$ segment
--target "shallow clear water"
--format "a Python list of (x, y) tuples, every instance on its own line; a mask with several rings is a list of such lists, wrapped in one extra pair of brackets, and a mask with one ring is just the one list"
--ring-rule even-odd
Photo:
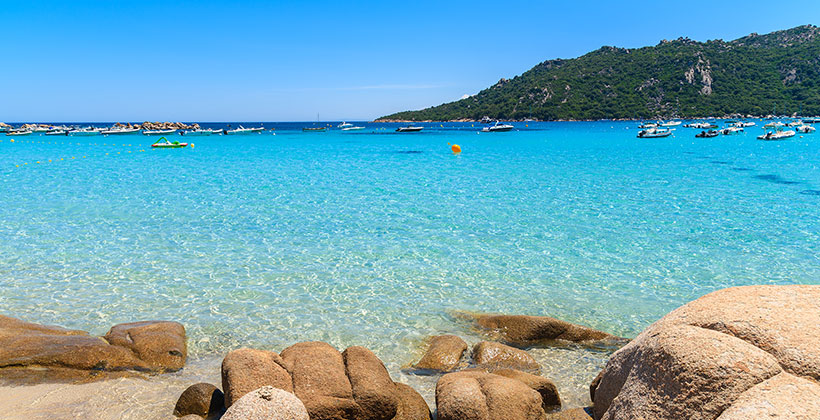
[[(427, 384), (435, 379), (406, 376), (399, 369), (417, 357), (421, 340), (429, 335), (454, 332), (473, 342), (479, 337), (451, 317), (452, 310), (548, 315), (630, 338), (671, 309), (711, 291), (732, 285), (820, 283), (820, 134), (779, 142), (755, 141), (761, 123), (739, 136), (695, 140), (693, 129), (679, 128), (671, 139), (637, 139), (634, 122), (516, 124), (521, 131), (479, 134), (470, 124), (427, 124), (424, 133), (394, 134), (392, 124), (369, 124), (366, 133), (301, 133), (299, 124), (276, 124), (276, 135), (190, 137), (194, 149), (150, 150), (151, 139), (141, 135), (94, 137), (0, 137), (0, 314), (104, 333), (112, 324), (140, 319), (180, 320), (188, 330), (192, 355), (205, 358), (243, 345), (279, 350), (297, 341), (324, 340), (339, 348), (364, 344), (382, 357), (397, 380)], [(583, 351), (535, 350), (545, 369), (575, 406), (585, 403), (587, 385), (607, 355)], [(464, 153), (454, 157), (446, 142), (461, 144)]]

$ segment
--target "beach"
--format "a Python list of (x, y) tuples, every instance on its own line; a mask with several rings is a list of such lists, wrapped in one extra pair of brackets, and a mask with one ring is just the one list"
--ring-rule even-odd
[[(29, 321), (80, 329), (99, 335), (116, 323), (153, 319), (176, 321), (186, 326), (190, 358), (185, 368), (177, 373), (74, 385), (3, 386), (0, 407), (22, 418), (45, 418), (56, 406), (99, 418), (168, 418), (179, 393), (194, 381), (220, 384), (219, 365), (226, 352), (243, 346), (279, 351), (299, 341), (322, 340), (341, 350), (357, 344), (369, 348), (384, 362), (393, 380), (413, 385), (433, 408), (436, 377), (410, 374), (405, 369), (421, 356), (426, 337), (443, 334), (461, 335), (471, 346), (484, 336), (458, 319), (459, 311), (550, 316), (631, 339), (675, 307), (727, 286), (758, 284), (818, 284), (820, 231), (816, 223), (820, 185), (816, 137), (805, 135), (784, 143), (755, 140), (761, 129), (714, 140), (694, 139), (697, 130), (681, 128), (666, 139), (636, 139), (637, 122), (594, 122), (516, 123), (516, 131), (479, 134), (479, 123), (427, 123), (421, 133), (395, 134), (396, 124), (369, 124), (363, 132), (304, 133), (300, 129), (313, 123), (265, 123), (264, 134), (191, 138), (171, 134), (168, 139), (195, 142), (193, 149), (150, 150), (152, 139), (141, 135), (52, 138), (35, 135), (0, 142), (0, 177), (5, 188), (0, 209), (0, 250), (5, 262), (0, 282), (0, 313)], [(588, 387), (611, 353), (570, 346), (529, 350), (558, 387), (567, 408), (589, 405)], [(459, 144), (463, 151), (455, 156), (447, 143)]]

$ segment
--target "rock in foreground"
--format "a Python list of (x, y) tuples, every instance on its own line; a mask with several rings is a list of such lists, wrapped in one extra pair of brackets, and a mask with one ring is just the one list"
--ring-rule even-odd
[(229, 353), (223, 362), (223, 386), (229, 411), (255, 384), (259, 387), (269, 385), (277, 388), (291, 390), (304, 405), (312, 420), (332, 419), (339, 420), (377, 419), (388, 420), (429, 420), (430, 412), (420, 395), (410, 388), (393, 383), (383, 363), (368, 349), (361, 347), (351, 347), (341, 353), (325, 342), (304, 342), (295, 344), (279, 353), (247, 349), (236, 350)]
[(127, 371), (160, 372), (177, 370), (183, 368), (187, 355), (185, 329), (180, 323), (165, 321), (150, 321), (116, 325), (103, 337), (94, 337), (83, 331), (65, 329), (60, 327), (39, 325), (0, 315), (0, 376), (5, 368), (16, 369), (19, 375), (19, 368), (58, 368), (62, 374), (68, 371), (80, 374), (85, 371)]
[(181, 394), (174, 409), (174, 416), (184, 416), (194, 414), (203, 417), (209, 417), (219, 415), (224, 409), (224, 397), (222, 392), (216, 386), (206, 383), (199, 383), (190, 386)]
[(516, 369), (523, 371), (537, 372), (540, 371), (540, 366), (530, 354), (523, 350), (504, 345), (499, 343), (483, 341), (478, 343), (473, 347), (472, 354), (472, 359), (477, 366), (487, 369), (504, 368)]
[(294, 395), (286, 391), (269, 386), (266, 386), (246, 394), (234, 403), (221, 418), (221, 420), (309, 420), (308, 412), (302, 402)]
[(477, 370), (468, 370), (444, 375), (439, 380), (436, 386), (436, 403), (439, 420), (542, 420), (546, 418), (540, 394), (522, 382), (517, 380)]
[(613, 355), (592, 388), (595, 419), (662, 419), (724, 420), (770, 418), (807, 419), (820, 419), (820, 286), (750, 286), (725, 289), (704, 296), (677, 309), (649, 327), (634, 340)]

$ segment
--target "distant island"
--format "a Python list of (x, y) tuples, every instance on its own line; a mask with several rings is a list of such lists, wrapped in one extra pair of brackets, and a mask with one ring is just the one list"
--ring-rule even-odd
[(511, 79), (505, 79), (471, 97), (421, 110), (401, 112), (379, 118), (377, 122), (400, 121), (477, 121), (484, 117), (501, 120), (573, 120), (675, 118), (696, 118), (713, 116), (820, 115), (820, 27), (805, 25), (764, 35), (752, 34), (733, 41), (714, 40), (699, 42), (685, 38), (669, 41), (664, 39), (657, 46), (634, 49), (604, 47), (577, 58), (548, 60)]

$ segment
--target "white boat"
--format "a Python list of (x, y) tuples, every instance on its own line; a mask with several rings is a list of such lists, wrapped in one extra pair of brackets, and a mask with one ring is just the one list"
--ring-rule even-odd
[(797, 121), (793, 121), (788, 123), (787, 125), (790, 127), (796, 127), (800, 126), (804, 124), (802, 121), (798, 120)]
[(6, 136), (26, 136), (32, 134), (32, 130), (21, 130), (17, 129), (19, 130), (13, 130), (6, 132)]
[(164, 130), (143, 130), (142, 133), (144, 135), (167, 135), (176, 133), (177, 129), (166, 129)]
[(804, 124), (800, 126), (796, 127), (796, 131), (802, 133), (806, 134), (815, 132), (816, 130), (814, 126)]
[(758, 139), (763, 140), (781, 140), (795, 136), (796, 132), (792, 130), (782, 131), (779, 130), (774, 132), (770, 131), (757, 137)]
[(803, 121), (805, 124), (820, 123), (820, 117), (815, 117), (811, 118), (804, 118)]
[(721, 132), (724, 135), (728, 135), (739, 134), (745, 130), (742, 127), (732, 126), (722, 129)]
[(51, 127), (49, 126), (38, 125), (33, 127), (30, 130), (33, 132), (38, 133), (47, 132), (51, 130)]
[(661, 128), (649, 128), (639, 132), (637, 135), (638, 138), (658, 138), (670, 136), (673, 132), (669, 129)]
[(421, 131), (424, 127), (414, 126), (407, 126), (403, 127), (396, 128), (396, 132), (417, 132)]
[(700, 129), (707, 129), (718, 128), (716, 127), (718, 126), (708, 122), (696, 122), (685, 125), (684, 127)]
[(656, 128), (660, 125), (657, 123), (643, 123), (637, 127), (643, 129), (652, 128)]
[(771, 128), (784, 127), (785, 125), (784, 123), (777, 121), (779, 122), (772, 122), (768, 123), (763, 126), (765, 128)]
[(116, 135), (133, 134), (137, 133), (141, 130), (137, 128), (111, 128), (100, 131), (100, 134), (105, 135)]
[(244, 134), (257, 133), (261, 133), (264, 129), (263, 127), (253, 128), (245, 128), (241, 126), (238, 127), (238, 128), (230, 130), (226, 130), (225, 129), (224, 134), (229, 135)]
[(341, 129), (353, 127), (354, 126), (352, 123), (348, 123), (343, 121), (342, 123), (337, 126), (337, 128), (341, 128)]
[(735, 123), (735, 126), (738, 127), (744, 128), (751, 127), (755, 126), (757, 124), (754, 122), (741, 122), (743, 121)]
[(213, 134), (213, 130), (205, 129), (207, 130), (199, 129), (197, 130), (186, 130), (182, 132), (182, 135), (187, 136), (209, 136)]
[(45, 133), (45, 135), (50, 136), (56, 136), (60, 135), (64, 136), (68, 135), (69, 131), (70, 130), (60, 129), (55, 129), (57, 130), (52, 130)]
[(482, 128), (482, 132), (503, 132), (510, 131), (515, 128), (514, 127), (514, 126), (507, 124), (501, 124), (500, 122), (496, 121), (494, 125)]
[(669, 122), (664, 122), (659, 125), (662, 127), (671, 127), (678, 126), (682, 124), (681, 121), (667, 121)]
[(350, 126), (342, 128), (341, 131), (360, 131), (365, 129), (365, 127), (361, 126), (356, 126), (350, 125)]
[(95, 128), (90, 127), (88, 128), (81, 129), (69, 131), (69, 135), (74, 136), (95, 136), (100, 134), (100, 130)]

